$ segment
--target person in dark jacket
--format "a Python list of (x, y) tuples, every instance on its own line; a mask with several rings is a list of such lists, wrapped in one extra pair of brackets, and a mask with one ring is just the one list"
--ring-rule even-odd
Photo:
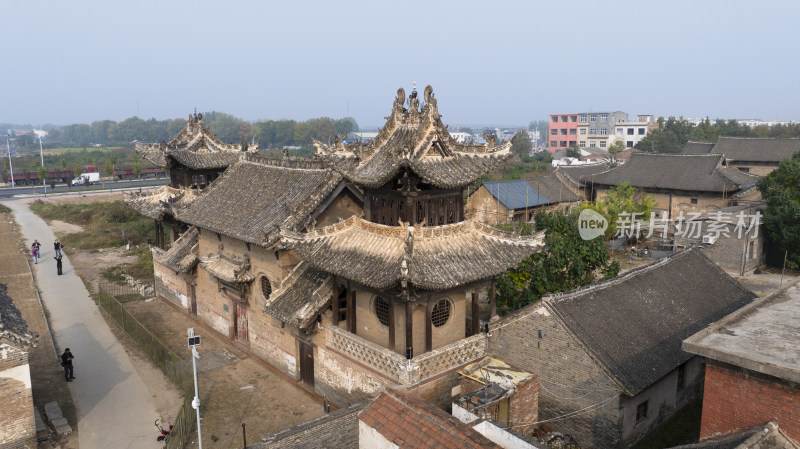
[(62, 255), (61, 250), (63, 249), (63, 245), (57, 238), (54, 243), (54, 248), (56, 256), (60, 257)]
[(56, 260), (57, 272), (58, 275), (62, 275), (62, 257), (59, 253), (59, 255), (53, 258)]
[(64, 352), (61, 356), (61, 360), (62, 360), (61, 364), (64, 369), (65, 378), (67, 382), (71, 382), (75, 378), (73, 374), (73, 365), (72, 361), (74, 357), (70, 350), (70, 348), (66, 348)]

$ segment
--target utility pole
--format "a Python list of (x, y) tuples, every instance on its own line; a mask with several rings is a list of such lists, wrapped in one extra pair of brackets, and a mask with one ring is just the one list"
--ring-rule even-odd
[[(44, 169), (43, 155), (43, 151), (42, 140), (41, 134), (38, 135), (39, 138), (40, 148), (41, 165)], [(47, 174), (45, 169), (45, 175), (43, 180), (42, 180), (44, 188), (44, 196), (47, 197)]]
[(200, 402), (198, 392), (197, 372), (196, 365), (196, 359), (199, 359), (199, 355), (196, 349), (196, 347), (200, 345), (200, 337), (194, 335), (194, 328), (188, 328), (188, 344), (192, 351), (193, 370), (195, 395), (191, 405), (196, 410), (198, 441), (199, 449), (202, 449), (201, 425), (200, 416)]
[(11, 130), (7, 131), (7, 148), (9, 161), (10, 173), (11, 177), (12, 187), (13, 189), (15, 186), (15, 184), (13, 172), (13, 167), (11, 159), (10, 142), (10, 131)]

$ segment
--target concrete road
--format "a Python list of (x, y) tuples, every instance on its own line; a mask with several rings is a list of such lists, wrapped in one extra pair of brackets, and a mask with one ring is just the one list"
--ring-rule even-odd
[(39, 265), (34, 265), (42, 299), (48, 311), (53, 334), (59, 354), (68, 346), (74, 355), (74, 374), (76, 378), (69, 386), (77, 411), (80, 449), (136, 448), (152, 448), (157, 445), (155, 438), (157, 434), (153, 422), (159, 415), (150, 392), (134, 368), (124, 349), (113, 335), (81, 280), (74, 271), (69, 259), (69, 248), (64, 252), (62, 276), (57, 276), (53, 250), (54, 234), (47, 224), (28, 208), (28, 199), (2, 202), (12, 209), (28, 247), (35, 238), (42, 244)]
[[(116, 181), (113, 182), (107, 181), (91, 185), (89, 189), (96, 190), (98, 189), (107, 191), (121, 189), (127, 189), (139, 187), (145, 188), (164, 185), (169, 182), (169, 178), (150, 178), (152, 179)], [(44, 191), (44, 187), (40, 185), (30, 186), (20, 186), (12, 187), (9, 185), (4, 188), (0, 188), (0, 198), (5, 198), (17, 195), (34, 195), (43, 196)], [(56, 186), (55, 193), (70, 193), (75, 194), (87, 192), (85, 187), (69, 187), (64, 184), (60, 184)], [(53, 191), (48, 184), (47, 189), (48, 194)]]

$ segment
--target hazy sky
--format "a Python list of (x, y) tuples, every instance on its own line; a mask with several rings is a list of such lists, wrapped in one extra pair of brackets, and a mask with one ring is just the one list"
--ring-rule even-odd
[(485, 1), (204, 1), (80, 1), (3, 1), (0, 40), (5, 50), (0, 79), (0, 122), (61, 125), (105, 119), (185, 117), (194, 110), (227, 112), (245, 120), (353, 116), (362, 127), (384, 124), (397, 88), (432, 84), (445, 124), (520, 124), (556, 113), (614, 110), (637, 114), (800, 120), (800, 28), (800, 1), (771, 1)]

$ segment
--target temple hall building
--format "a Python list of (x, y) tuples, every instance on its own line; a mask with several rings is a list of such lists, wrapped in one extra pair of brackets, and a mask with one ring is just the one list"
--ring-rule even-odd
[[(329, 145), (316, 141), (316, 159), (266, 158), (244, 144), (224, 146), (206, 132), (199, 115), (170, 143), (136, 148), (150, 161), (161, 160), (171, 167), (172, 184), (150, 192), (127, 196), (127, 203), (172, 232), (170, 246), (164, 238), (153, 251), (157, 295), (196, 317), (237, 344), (341, 406), (372, 398), (389, 385), (402, 385), (441, 407), (450, 403), (452, 388), (459, 384), (458, 370), (487, 355), (487, 339), (482, 321), (495, 314), (493, 279), (544, 247), (544, 235), (517, 236), (464, 217), (464, 188), (512, 156), (509, 142), (500, 145), (456, 143), (442, 123), (433, 89), (428, 85), (419, 99), (416, 89), (408, 96), (399, 88), (387, 122), (373, 140), (350, 143), (337, 139)], [(489, 315), (479, 316), (479, 292), (488, 287)]]

